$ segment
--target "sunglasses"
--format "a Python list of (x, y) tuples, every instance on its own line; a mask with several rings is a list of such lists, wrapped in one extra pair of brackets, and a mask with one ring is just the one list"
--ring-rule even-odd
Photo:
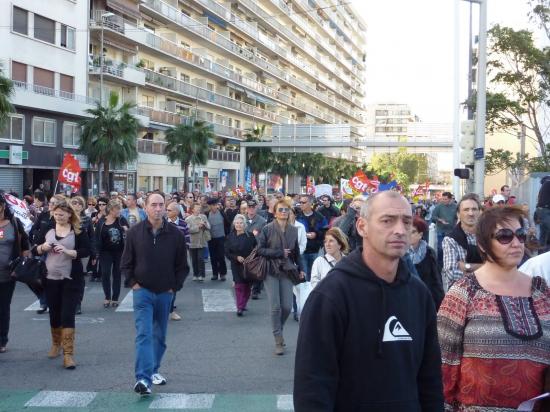
[(88, 203), (88, 206), (96, 206), (92, 203)]
[(98, 203), (98, 206), (106, 206), (106, 203)]
[(278, 212), (284, 212), (282, 213), (289, 212), (290, 209), (288, 208), (278, 208), (278, 210), (277, 208)]
[(504, 228), (497, 231), (492, 237), (501, 244), (505, 245), (509, 244), (513, 241), (514, 235), (521, 244), (525, 243), (527, 238), (527, 232), (522, 228), (517, 229), (515, 232), (508, 228)]
[(309, 202), (307, 201), (301, 201), (298, 203), (302, 204), (306, 204)]

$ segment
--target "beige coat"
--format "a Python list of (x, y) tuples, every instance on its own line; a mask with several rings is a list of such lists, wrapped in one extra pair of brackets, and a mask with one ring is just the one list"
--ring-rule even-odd
[[(210, 232), (210, 225), (206, 216), (202, 214), (197, 215), (199, 216), (192, 215), (188, 216), (185, 220), (189, 228), (190, 236), (190, 248), (203, 248), (207, 246), (207, 241), (211, 239)], [(200, 223), (204, 223), (206, 227), (202, 228), (199, 227)]]

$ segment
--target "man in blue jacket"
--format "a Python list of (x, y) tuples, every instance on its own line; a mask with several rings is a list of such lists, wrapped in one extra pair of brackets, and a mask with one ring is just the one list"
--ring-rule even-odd
[(295, 363), (294, 408), (295, 412), (346, 412), (350, 411), (419, 412), (442, 412), (444, 407), (440, 349), (438, 343), (435, 307), (429, 291), (418, 277), (412, 276), (402, 258), (407, 251), (412, 224), (412, 211), (406, 199), (396, 192), (387, 191), (372, 195), (362, 207), (356, 228), (363, 239), (363, 245), (341, 260), (323, 281), (311, 292), (301, 316)]
[(128, 194), (126, 200), (126, 208), (121, 211), (121, 216), (125, 218), (128, 222), (131, 227), (140, 222), (147, 219), (147, 215), (143, 209), (137, 206), (137, 199), (135, 194)]

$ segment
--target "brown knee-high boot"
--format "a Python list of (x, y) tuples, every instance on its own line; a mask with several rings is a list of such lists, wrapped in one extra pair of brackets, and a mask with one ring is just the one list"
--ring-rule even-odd
[(75, 328), (62, 328), (62, 342), (64, 358), (63, 363), (64, 368), (69, 369), (75, 369), (76, 364), (73, 358), (74, 350)]
[(61, 349), (62, 328), (51, 328), (52, 343), (52, 347), (48, 353), (48, 358), (52, 359), (57, 357), (60, 355)]

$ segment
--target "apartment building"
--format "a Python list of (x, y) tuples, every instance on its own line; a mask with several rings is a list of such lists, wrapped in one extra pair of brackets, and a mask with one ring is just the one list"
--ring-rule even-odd
[[(218, 1), (206, 0), (90, 0), (89, 11), (90, 40), (88, 54), (88, 96), (97, 99), (114, 91), (124, 100), (137, 105), (137, 113), (145, 119), (138, 141), (139, 155), (135, 188), (139, 190), (161, 189), (171, 191), (182, 187), (183, 173), (178, 164), (171, 165), (163, 154), (165, 130), (175, 125), (199, 119), (211, 124), (216, 138), (210, 143), (208, 164), (197, 168), (196, 175), (201, 182), (205, 176), (219, 189), (220, 175), (224, 174), (228, 186), (234, 186), (238, 180), (240, 159), (239, 145), (248, 129), (265, 124), (268, 136), (272, 125), (289, 124), (364, 124), (363, 109), (365, 74), (365, 24), (348, 3), (341, 4), (335, 0), (265, 0), (261, 1), (247, 0)], [(132, 188), (131, 182), (127, 181), (125, 187)]]
[[(23, 188), (43, 186), (47, 191), (53, 189), (64, 152), (74, 152), (79, 142), (80, 131), (76, 122), (82, 118), (84, 110), (91, 107), (91, 102), (87, 97), (87, 60), (88, 38), (86, 27), (88, 3), (81, 0), (54, 0), (47, 2), (27, 0), (0, 1), (0, 61), (5, 75), (13, 80), (15, 87), (15, 94), (12, 99), (16, 112), (11, 115), (7, 127), (0, 135), (0, 187), (7, 190), (13, 190), (22, 195)], [(85, 171), (83, 178), (85, 182), (92, 181)]]

